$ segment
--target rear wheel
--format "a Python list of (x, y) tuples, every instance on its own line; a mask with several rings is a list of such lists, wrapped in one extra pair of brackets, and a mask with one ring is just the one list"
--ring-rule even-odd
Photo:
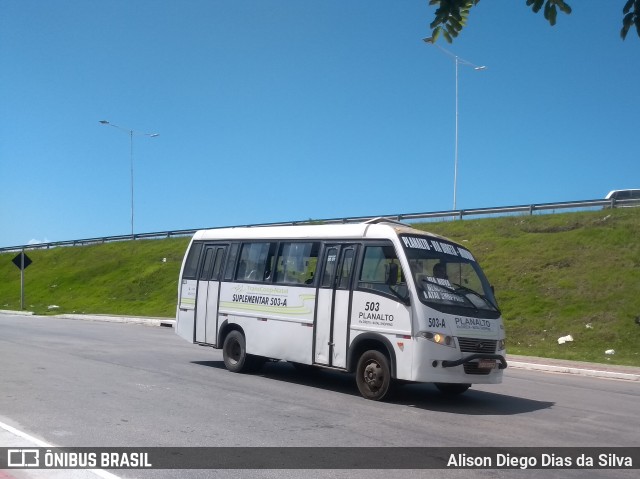
[(358, 362), (356, 372), (356, 382), (361, 395), (367, 399), (374, 400), (382, 400), (388, 397), (391, 389), (392, 381), (388, 358), (382, 353), (376, 350), (369, 350), (362, 354)]
[(463, 393), (467, 391), (471, 386), (471, 384), (444, 383), (435, 383), (435, 385), (442, 394), (449, 395), (458, 395)]
[(253, 358), (246, 353), (246, 344), (244, 335), (240, 331), (234, 330), (229, 333), (226, 337), (223, 344), (223, 358), (225, 366), (229, 371), (238, 373), (247, 372), (253, 368), (254, 364)]

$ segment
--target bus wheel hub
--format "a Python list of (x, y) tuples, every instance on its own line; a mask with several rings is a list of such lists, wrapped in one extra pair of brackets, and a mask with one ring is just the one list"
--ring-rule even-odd
[(366, 368), (364, 374), (365, 380), (370, 388), (379, 388), (382, 382), (382, 379), (380, 375), (380, 366), (375, 363), (370, 363)]

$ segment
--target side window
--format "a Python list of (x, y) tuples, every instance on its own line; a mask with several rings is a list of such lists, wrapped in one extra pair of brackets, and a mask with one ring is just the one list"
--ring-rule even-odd
[(224, 248), (220, 247), (216, 249), (216, 251), (211, 279), (215, 281), (219, 281), (221, 276), (222, 264), (223, 259), (224, 255)]
[(324, 273), (322, 280), (322, 287), (333, 287), (333, 279), (335, 278), (335, 274), (338, 258), (338, 251), (336, 247), (332, 247), (327, 250), (327, 259), (325, 263)]
[(342, 262), (338, 282), (338, 289), (349, 289), (350, 284), (351, 273), (352, 273), (355, 254), (355, 250), (352, 248), (344, 250)]
[(202, 280), (208, 280), (211, 275), (211, 270), (215, 254), (215, 249), (211, 248), (207, 248), (205, 254), (204, 263), (202, 268), (200, 272), (199, 279)]
[(270, 282), (272, 277), (273, 271), (276, 243), (244, 243), (241, 248), (240, 256), (235, 280), (255, 282)]
[[(359, 289), (373, 290), (385, 294), (395, 295), (391, 292), (390, 284), (397, 290), (406, 289), (406, 281), (393, 246), (366, 246), (358, 284)], [(390, 275), (395, 275), (395, 277), (390, 277)]]
[(318, 260), (319, 243), (292, 243), (286, 242), (281, 243), (278, 256), (275, 279), (275, 283), (294, 284), (313, 284)]
[(183, 279), (196, 279), (199, 261), (200, 254), (202, 249), (202, 243), (193, 243), (189, 251), (185, 265), (183, 273)]
[(233, 278), (234, 269), (239, 247), (239, 243), (233, 243), (229, 249), (229, 253), (226, 264), (224, 276), (224, 280), (232, 280)]

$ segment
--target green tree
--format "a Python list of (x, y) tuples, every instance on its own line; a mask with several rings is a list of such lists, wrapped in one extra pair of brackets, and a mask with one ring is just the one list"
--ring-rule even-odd
[[(469, 13), (472, 7), (478, 4), (480, 0), (430, 0), (428, 4), (437, 6), (434, 20), (430, 25), (432, 35), (429, 41), (435, 42), (441, 34), (450, 44), (456, 38), (467, 23)], [(531, 7), (534, 14), (543, 11), (544, 17), (552, 26), (556, 23), (558, 11), (569, 15), (573, 9), (563, 0), (525, 0), (527, 6)], [(622, 28), (620, 34), (624, 41), (630, 29), (634, 26), (640, 37), (640, 0), (627, 0), (623, 8)]]

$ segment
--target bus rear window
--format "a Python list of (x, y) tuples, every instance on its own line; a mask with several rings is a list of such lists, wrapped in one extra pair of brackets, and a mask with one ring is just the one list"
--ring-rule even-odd
[(190, 249), (184, 266), (183, 277), (185, 279), (195, 279), (196, 277), (199, 261), (199, 259), (203, 244), (201, 243), (193, 243)]

